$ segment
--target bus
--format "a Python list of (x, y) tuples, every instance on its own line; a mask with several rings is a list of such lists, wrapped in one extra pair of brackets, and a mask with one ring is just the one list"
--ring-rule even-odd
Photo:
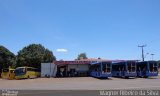
[(147, 77), (145, 78), (152, 76), (158, 76), (158, 65), (156, 61), (145, 61), (141, 62), (137, 62), (137, 76), (140, 77)]
[(28, 79), (32, 78), (36, 78), (40, 76), (40, 72), (37, 71), (38, 69), (31, 67), (17, 67), (15, 70), (15, 79), (21, 79), (28, 78)]
[(9, 79), (10, 80), (14, 79), (15, 75), (14, 70), (16, 69), (9, 68), (5, 68), (3, 69), (2, 70), (1, 77), (4, 79)]
[(111, 65), (111, 61), (104, 61), (100, 62), (92, 62), (89, 69), (90, 71), (90, 76), (98, 78), (107, 78), (112, 76), (111, 72), (112, 66)]
[(121, 61), (117, 60), (119, 61), (113, 61), (112, 64), (112, 76), (117, 77), (127, 78), (132, 77), (136, 77), (137, 76), (136, 69), (136, 62), (138, 61), (134, 60), (127, 60), (129, 61), (125, 60), (119, 60)]

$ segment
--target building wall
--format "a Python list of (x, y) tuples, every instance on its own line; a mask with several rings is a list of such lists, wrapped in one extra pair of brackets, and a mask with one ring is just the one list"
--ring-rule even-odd
[(57, 66), (55, 64), (51, 63), (41, 63), (41, 77), (52, 76), (50, 77), (55, 77), (56, 75), (57, 70)]

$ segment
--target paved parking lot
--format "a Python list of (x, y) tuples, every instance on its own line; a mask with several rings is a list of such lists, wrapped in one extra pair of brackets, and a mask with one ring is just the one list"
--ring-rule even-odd
[(0, 89), (7, 89), (24, 90), (103, 90), (120, 89), (160, 89), (160, 77), (152, 78), (137, 78), (131, 79), (113, 78), (113, 77), (109, 79), (98, 79), (90, 77), (75, 77), (73, 78), (42, 78), (32, 79), (14, 80), (10, 80), (0, 79)]

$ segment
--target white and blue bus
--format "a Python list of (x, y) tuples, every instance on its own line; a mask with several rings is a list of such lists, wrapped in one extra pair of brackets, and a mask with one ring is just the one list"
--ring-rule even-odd
[(140, 77), (145, 77), (158, 76), (158, 65), (156, 61), (145, 61), (141, 62), (137, 62), (137, 76)]
[(119, 60), (117, 61), (113, 61), (112, 64), (112, 76), (115, 77), (124, 77), (122, 78), (136, 77), (137, 76), (136, 69), (136, 60)]
[(107, 78), (112, 76), (111, 72), (112, 68), (111, 61), (102, 61), (98, 62), (92, 62), (90, 66), (90, 76), (98, 78)]

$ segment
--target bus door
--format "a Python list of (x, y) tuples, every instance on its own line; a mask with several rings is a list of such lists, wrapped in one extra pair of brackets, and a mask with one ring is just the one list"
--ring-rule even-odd
[(9, 75), (8, 79), (10, 79), (10, 80), (15, 78), (15, 74), (14, 71), (16, 70), (13, 69), (11, 70), (9, 70)]
[(111, 63), (107, 63), (103, 62), (102, 65), (102, 74), (106, 74), (111, 73)]
[(123, 69), (123, 65), (122, 65), (119, 63), (114, 63), (116, 64), (112, 64), (112, 76), (121, 77), (123, 75), (121, 73), (121, 69)]
[(102, 71), (102, 67), (100, 66), (103, 66), (99, 63), (97, 64), (95, 64), (96, 69), (95, 67), (95, 73), (97, 77), (100, 76), (100, 75)]
[(35, 78), (35, 74), (36, 76), (34, 68), (25, 68), (25, 69), (27, 73), (26, 73), (28, 77), (29, 75), (29, 78)]
[(106, 63), (107, 67), (106, 65), (107, 73), (111, 73), (111, 63), (107, 63), (107, 65)]
[(135, 73), (136, 71), (136, 66), (135, 62), (129, 62), (128, 65), (128, 71), (126, 72), (131, 73)]
[(125, 76), (126, 68), (126, 63), (123, 62), (119, 64), (118, 72), (120, 77)]
[(145, 62), (141, 62), (137, 63), (137, 76), (143, 77), (141, 76), (146, 76), (146, 73), (148, 68), (147, 67), (147, 63)]
[(102, 74), (107, 74), (107, 68), (106, 63), (102, 63)]

